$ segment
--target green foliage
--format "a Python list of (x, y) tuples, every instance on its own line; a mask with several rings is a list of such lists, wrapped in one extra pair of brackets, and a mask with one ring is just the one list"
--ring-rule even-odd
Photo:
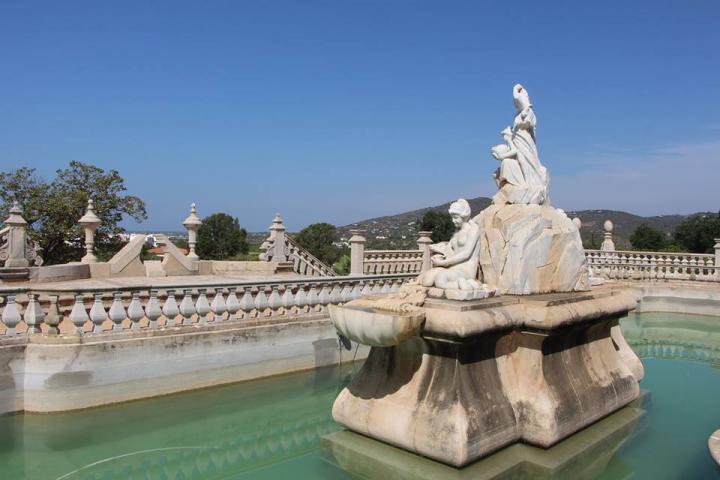
[(666, 248), (668, 240), (664, 233), (644, 223), (637, 227), (631, 236), (630, 239), (632, 246), (635, 250), (650, 251), (660, 251)]
[(341, 250), (333, 244), (338, 241), (339, 237), (335, 226), (327, 223), (317, 223), (309, 226), (300, 231), (294, 238), (297, 243), (327, 265), (332, 265), (341, 257)]
[(430, 210), (426, 212), (419, 223), (419, 231), (432, 231), (431, 239), (435, 242), (449, 241), (455, 231), (455, 227), (452, 221), (452, 218), (448, 212), (439, 212)]
[(673, 236), (675, 242), (682, 250), (693, 253), (714, 253), (715, 238), (720, 238), (720, 212), (717, 214), (697, 215), (686, 219), (675, 228)]
[(351, 262), (350, 255), (344, 254), (340, 258), (332, 267), (335, 272), (339, 275), (349, 275), (350, 271)]
[(47, 265), (65, 263), (79, 260), (83, 255), (84, 232), (78, 221), (85, 211), (89, 197), (93, 199), (96, 214), (102, 221), (95, 235), (96, 252), (100, 258), (108, 258), (123, 246), (115, 236), (125, 230), (118, 225), (125, 214), (139, 222), (147, 218), (144, 202), (138, 197), (125, 194), (126, 188), (123, 179), (116, 170), (106, 171), (98, 167), (71, 160), (68, 169), (57, 170), (55, 179), (48, 182), (36, 175), (35, 169), (25, 167), (6, 172), (0, 172), (0, 214), (4, 220), (12, 203), (17, 200), (23, 211), (23, 216), (28, 223), (28, 235), (41, 249), (41, 255)]
[(226, 260), (231, 258), (239, 254), (244, 254), (248, 253), (247, 233), (245, 229), (240, 228), (238, 220), (227, 214), (223, 213), (215, 213), (203, 219), (203, 223), (198, 230), (198, 238), (196, 252), (201, 259)]
[(186, 238), (177, 238), (177, 237), (171, 239), (172, 243), (177, 247), (181, 249), (189, 250), (189, 245)]

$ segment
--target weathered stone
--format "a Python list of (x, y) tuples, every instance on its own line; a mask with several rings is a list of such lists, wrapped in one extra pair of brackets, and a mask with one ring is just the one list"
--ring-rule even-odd
[[(336, 421), (349, 429), (454, 466), (462, 466), (513, 442), (521, 441), (547, 447), (629, 403), (639, 395), (637, 360), (625, 342), (613, 341), (623, 336), (617, 328), (617, 319), (636, 306), (633, 295), (607, 290), (597, 292), (494, 298), (472, 301), (428, 300), (424, 305), (425, 319), (421, 332), (382, 347), (374, 346), (362, 370), (340, 394), (332, 409)], [(352, 336), (354, 328), (366, 337), (398, 324), (398, 315), (336, 306), (329, 312), (339, 330)], [(342, 315), (345, 324), (339, 325), (338, 314)]]
[(531, 294), (555, 292), (585, 291), (589, 289), (587, 263), (578, 230), (566, 215), (551, 207), (538, 205), (491, 205), (473, 219), (481, 226), (483, 236), (480, 260), (484, 283), (497, 288), (499, 294)]

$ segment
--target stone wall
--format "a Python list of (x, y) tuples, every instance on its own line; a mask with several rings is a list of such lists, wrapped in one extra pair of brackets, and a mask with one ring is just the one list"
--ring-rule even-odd
[[(290, 322), (248, 322), (242, 325), (177, 327), (149, 333), (129, 331), (122, 335), (93, 337), (38, 336), (9, 338), (0, 349), (0, 413), (16, 411), (51, 412), (77, 409), (207, 387), (335, 364), (341, 360), (335, 331), (328, 317), (323, 315)], [(355, 348), (352, 352), (342, 351), (342, 361), (351, 361)], [(367, 348), (359, 347), (357, 359), (367, 357)]]

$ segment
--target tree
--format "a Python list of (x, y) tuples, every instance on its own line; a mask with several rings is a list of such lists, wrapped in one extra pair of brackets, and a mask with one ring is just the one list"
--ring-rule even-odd
[(238, 219), (231, 216), (225, 213), (215, 213), (201, 220), (204, 221), (198, 230), (198, 238), (196, 250), (198, 256), (202, 259), (224, 260), (229, 259), (239, 254), (245, 254), (248, 252), (247, 233), (245, 229), (239, 227)]
[(632, 246), (635, 250), (652, 251), (660, 251), (666, 248), (668, 243), (666, 235), (661, 231), (654, 228), (647, 224), (643, 223), (637, 227), (631, 236), (630, 239)]
[(333, 244), (338, 241), (339, 237), (335, 226), (327, 223), (317, 223), (308, 226), (299, 232), (294, 238), (297, 243), (327, 265), (332, 265), (340, 258), (341, 250)]
[(715, 238), (720, 238), (720, 212), (717, 214), (710, 214), (696, 215), (683, 220), (675, 229), (673, 234), (674, 240), (682, 250), (694, 253), (714, 253)]
[(332, 267), (336, 274), (341, 275), (347, 275), (350, 273), (351, 263), (350, 255), (343, 254), (340, 258)]
[(95, 235), (96, 252), (99, 258), (108, 258), (123, 245), (117, 234), (125, 231), (119, 224), (125, 214), (139, 222), (147, 218), (144, 202), (138, 197), (125, 194), (126, 189), (124, 180), (116, 170), (105, 171), (101, 168), (72, 160), (68, 168), (56, 171), (56, 177), (50, 183), (35, 174), (35, 169), (24, 167), (8, 172), (0, 172), (0, 214), (3, 219), (7, 217), (9, 209), (14, 201), (18, 202), (23, 211), (23, 216), (28, 223), (29, 238), (41, 247), (41, 254), (46, 264), (57, 264), (80, 260), (84, 253), (84, 233), (78, 221), (85, 211), (89, 197), (93, 200), (96, 214), (102, 221)]
[(455, 231), (455, 227), (452, 221), (452, 218), (449, 213), (430, 210), (424, 214), (419, 224), (419, 231), (432, 231), (431, 237), (434, 242), (438, 242), (449, 241)]

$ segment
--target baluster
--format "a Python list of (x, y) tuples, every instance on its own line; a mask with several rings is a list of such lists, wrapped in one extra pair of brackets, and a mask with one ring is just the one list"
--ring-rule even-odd
[(342, 301), (340, 284), (339, 283), (335, 283), (330, 291), (329, 298), (329, 303), (335, 304), (336, 305), (341, 303)]
[(271, 293), (267, 301), (267, 305), (270, 310), (270, 316), (279, 316), (279, 310), (282, 305), (281, 297), (280, 297), (277, 285), (273, 285), (272, 288)]
[(361, 297), (362, 295), (362, 282), (359, 282), (354, 284), (351, 294), (351, 300), (354, 300)]
[(352, 289), (350, 285), (351, 284), (345, 284), (342, 289), (340, 293), (341, 301), (344, 304), (352, 300)]
[(149, 321), (148, 327), (152, 329), (157, 328), (157, 322), (158, 318), (162, 315), (162, 311), (157, 297), (157, 290), (151, 289), (149, 293), (149, 299), (146, 306), (145, 310), (145, 314)]
[(123, 304), (122, 297), (122, 292), (118, 291), (113, 293), (114, 299), (109, 311), (109, 317), (113, 324), (113, 331), (118, 331), (122, 329), (122, 325), (121, 324), (124, 319), (127, 318), (127, 314)]
[(682, 272), (681, 277), (682, 279), (686, 279), (689, 277), (688, 272), (688, 262), (687, 257), (683, 256), (681, 260), (681, 270)]
[(16, 335), (15, 329), (22, 319), (19, 308), (16, 302), (16, 294), (9, 294), (6, 298), (7, 303), (4, 308), (1, 318), (6, 327), (5, 336), (12, 336)]
[(309, 308), (309, 312), (317, 310), (317, 306), (320, 305), (320, 299), (316, 289), (316, 284), (311, 284), (309, 292), (307, 297), (307, 301)]
[(330, 302), (331, 300), (330, 294), (331, 290), (329, 285), (326, 284), (322, 286), (320, 293), (318, 297), (319, 307), (318, 311), (323, 311)]
[(243, 319), (250, 318), (252, 312), (254, 308), (254, 300), (251, 292), (251, 288), (243, 288), (244, 293), (240, 301), (240, 309), (244, 312)]
[(183, 289), (183, 298), (180, 304), (180, 313), (183, 317), (182, 325), (188, 325), (192, 323), (192, 316), (196, 313), (194, 304), (192, 300), (192, 289)]
[(389, 280), (385, 280), (384, 282), (383, 280), (383, 285), (379, 292), (382, 294), (388, 294), (390, 293), (390, 289)]
[(281, 303), (285, 311), (285, 315), (290, 316), (292, 312), (293, 307), (295, 304), (295, 299), (292, 293), (292, 285), (285, 285), (283, 294), (281, 298)]
[(404, 280), (399, 280), (398, 282), (394, 281), (391, 280), (390, 283), (391, 284), (390, 289), (390, 293), (392, 294), (396, 293), (399, 289), (399, 283), (400, 283)]
[(195, 306), (196, 312), (198, 316), (198, 323), (203, 325), (208, 323), (207, 314), (211, 312), (211, 309), (206, 296), (206, 289), (198, 289), (198, 295), (197, 300)]
[(132, 291), (131, 301), (128, 307), (127, 314), (131, 322), (131, 329), (135, 330), (140, 328), (140, 321), (144, 318), (145, 314), (140, 300), (138, 291)]
[(84, 326), (90, 319), (85, 309), (83, 295), (81, 294), (75, 294), (75, 302), (71, 311), (69, 318), (75, 326), (78, 334), (83, 335), (84, 331)]
[(267, 297), (265, 291), (265, 287), (259, 287), (258, 292), (255, 298), (255, 307), (257, 314), (258, 318), (266, 316), (266, 309), (268, 308), (268, 304)]
[(375, 281), (373, 282), (373, 286), (371, 290), (371, 293), (375, 295), (376, 295), (382, 292), (381, 291), (380, 281)]
[(172, 326), (175, 324), (175, 320), (179, 313), (179, 309), (176, 297), (175, 290), (169, 289), (171, 290), (167, 290), (167, 296), (164, 304), (162, 308), (162, 312), (166, 319), (165, 324), (166, 327)]
[(215, 295), (209, 309), (213, 312), (213, 322), (222, 322), (224, 312), (227, 311), (227, 306), (224, 299), (223, 294), (223, 288), (215, 288)]
[(363, 287), (362, 290), (362, 295), (360, 296), (367, 296), (372, 295), (372, 288), (370, 284), (370, 281), (366, 281), (368, 282), (365, 282)]
[(691, 256), (688, 263), (689, 267), (689, 279), (693, 281), (696, 277), (696, 271), (697, 263), (696, 258), (695, 256)]
[(36, 294), (30, 293), (28, 296), (28, 304), (24, 314), (24, 321), (28, 327), (26, 333), (27, 335), (38, 333), (40, 333), (40, 325), (43, 323), (44, 315)]
[(229, 287), (228, 290), (229, 292), (226, 303), (226, 309), (228, 313), (227, 321), (233, 321), (237, 320), (237, 313), (240, 309), (239, 301), (236, 295), (236, 287)]
[(305, 291), (306, 285), (298, 284), (297, 288), (297, 292), (295, 296), (294, 301), (296, 308), (296, 314), (301, 314), (305, 312), (305, 308), (308, 304), (308, 296)]
[(104, 308), (102, 300), (102, 293), (94, 293), (94, 299), (93, 304), (91, 308), (89, 317), (93, 324), (94, 324), (93, 333), (101, 333), (103, 329), (102, 323), (107, 319), (107, 315)]
[(62, 319), (59, 311), (58, 304), (58, 295), (50, 295), (49, 297), (50, 305), (48, 309), (48, 313), (45, 319), (45, 323), (47, 327), (46, 333), (49, 335), (57, 335), (59, 332), (59, 325)]

